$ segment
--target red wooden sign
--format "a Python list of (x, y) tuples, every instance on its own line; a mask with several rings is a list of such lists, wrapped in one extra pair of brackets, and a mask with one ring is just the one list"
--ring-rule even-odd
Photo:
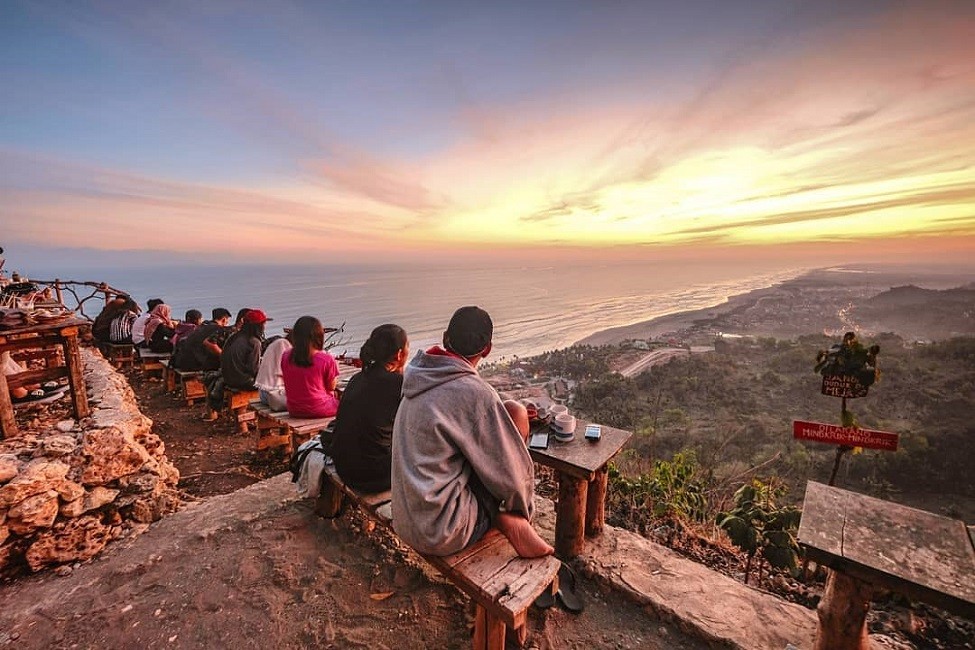
[(894, 433), (851, 427), (845, 427), (822, 423), (794, 420), (793, 425), (793, 437), (797, 439), (866, 448), (896, 451), (898, 444), (898, 434)]

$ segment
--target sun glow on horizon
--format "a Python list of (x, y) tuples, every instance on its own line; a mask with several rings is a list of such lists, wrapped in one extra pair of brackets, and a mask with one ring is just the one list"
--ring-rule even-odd
[[(502, 52), (478, 48), (494, 41), (495, 31), (449, 20), (440, 32), (437, 11), (422, 10), (436, 37), (374, 24), (371, 12), (301, 4), (274, 18), (257, 11), (234, 14), (238, 25), (269, 24), (290, 38), (266, 42), (279, 58), (242, 44), (234, 28), (200, 19), (192, 7), (161, 22), (156, 9), (93, 7), (102, 24), (75, 13), (42, 11), (15, 19), (55, 42), (72, 42), (54, 53), (50, 69), (33, 57), (34, 41), (10, 28), (8, 74), (11, 99), (0, 122), (0, 211), (5, 245), (153, 249), (214, 254), (224, 251), (281, 260), (319, 250), (349, 260), (373, 253), (425, 257), (438, 250), (595, 248), (780, 246), (889, 239), (909, 251), (912, 237), (951, 239), (975, 237), (975, 54), (973, 5), (950, 2), (868, 9), (844, 7), (847, 17), (793, 14), (776, 4), (753, 0), (725, 16), (735, 27), (692, 23), (704, 48), (687, 49), (683, 38), (671, 39), (652, 12), (636, 7), (605, 10), (603, 29), (579, 29), (564, 11), (520, 17), (499, 8), (482, 8), (487, 21), (511, 19), (513, 45)], [(73, 63), (79, 84), (98, 85), (106, 96), (94, 99), (63, 79)], [(360, 25), (361, 31), (332, 32), (332, 11)], [(294, 70), (279, 63), (292, 50), (306, 54)], [(159, 66), (158, 51), (189, 67)], [(153, 74), (172, 92), (160, 104)], [(399, 57), (404, 71), (386, 71), (389, 56)], [(379, 41), (384, 59), (346, 52), (374, 52)], [(616, 62), (601, 69), (593, 52)], [(117, 75), (100, 69), (113, 60)]]

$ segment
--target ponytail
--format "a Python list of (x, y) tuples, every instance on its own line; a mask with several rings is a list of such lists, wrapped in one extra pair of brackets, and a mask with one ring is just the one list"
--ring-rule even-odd
[(362, 362), (364, 371), (368, 372), (377, 367), (382, 367), (394, 358), (398, 352), (407, 345), (407, 334), (402, 328), (394, 324), (384, 324), (374, 329), (369, 338), (361, 347), (359, 355)]

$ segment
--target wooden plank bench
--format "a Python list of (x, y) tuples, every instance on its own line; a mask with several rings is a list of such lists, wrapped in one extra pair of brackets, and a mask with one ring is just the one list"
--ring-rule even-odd
[(168, 372), (174, 376), (173, 381), (179, 395), (185, 402), (188, 407), (200, 400), (206, 399), (206, 388), (202, 381), (202, 373), (199, 371), (186, 371), (172, 368), (168, 368)]
[(162, 377), (165, 391), (170, 394), (175, 393), (177, 386), (177, 376), (174, 369), (170, 369), (170, 359), (165, 359), (160, 361), (160, 365), (162, 366)]
[(284, 447), (287, 454), (292, 453), (296, 448), (333, 422), (333, 417), (307, 419), (293, 417), (286, 411), (273, 412), (269, 407), (258, 400), (254, 400), (248, 405), (255, 416), (258, 435), (257, 446), (258, 451), (280, 447)]
[(151, 377), (157, 374), (162, 379), (165, 372), (163, 361), (168, 362), (171, 357), (171, 353), (162, 353), (156, 352), (143, 348), (137, 348), (138, 364), (141, 368), (144, 376)]
[[(552, 556), (531, 559), (519, 557), (507, 539), (498, 530), (491, 528), (480, 540), (450, 556), (419, 555), (474, 601), (476, 607), (473, 640), (473, 650), (504, 650), (506, 630), (510, 627), (523, 645), (527, 634), (527, 609), (544, 591), (557, 592), (560, 560)], [(368, 516), (394, 534), (391, 521), (390, 492), (370, 495), (360, 493), (344, 484), (332, 465), (327, 465), (316, 510), (325, 517), (333, 517), (339, 512), (345, 499), (356, 505)]]
[(259, 393), (257, 389), (241, 389), (225, 387), (224, 392), (224, 409), (235, 424), (239, 433), (247, 433), (249, 430), (249, 423), (255, 420), (255, 412), (248, 409), (248, 405), (259, 398)]
[(864, 650), (870, 646), (866, 628), (866, 615), (875, 592), (891, 590), (926, 602), (975, 621), (975, 540), (963, 522), (811, 481), (807, 485), (798, 540), (805, 549), (807, 557), (831, 569), (822, 601), (818, 608), (820, 623), (816, 650)]
[(133, 365), (135, 360), (135, 346), (132, 344), (118, 344), (106, 342), (100, 342), (98, 346), (104, 357), (115, 367), (119, 369), (126, 365)]

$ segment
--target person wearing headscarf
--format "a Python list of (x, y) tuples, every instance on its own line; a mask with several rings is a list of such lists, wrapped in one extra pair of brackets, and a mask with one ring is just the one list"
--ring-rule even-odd
[(164, 303), (155, 306), (151, 311), (144, 330), (144, 340), (147, 347), (154, 352), (171, 352), (173, 348), (172, 338), (175, 333), (175, 324), (171, 318), (171, 308)]

